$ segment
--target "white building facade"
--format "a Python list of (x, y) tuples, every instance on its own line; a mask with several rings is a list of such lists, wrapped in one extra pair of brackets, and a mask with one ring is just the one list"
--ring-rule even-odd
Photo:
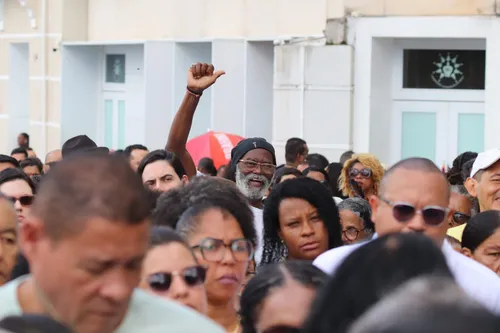
[(322, 153), (334, 162), (344, 150), (374, 153), (387, 165), (407, 156), (427, 156), (439, 165), (450, 163), (457, 154), (468, 150), (479, 151), (500, 146), (500, 77), (496, 74), (500, 65), (500, 20), (496, 16), (496, 0), (479, 0), (448, 6), (449, 1), (421, 1), (417, 4), (404, 0), (365, 1), (343, 0), (230, 0), (34, 0), (30, 1), (0, 0), (3, 31), (0, 35), (0, 98), (0, 140), (3, 153), (12, 148), (16, 134), (24, 130), (32, 134), (32, 144), (39, 154), (58, 147), (69, 137), (85, 133), (101, 144), (117, 150), (135, 142), (155, 148), (164, 146), (172, 119), (185, 92), (187, 68), (194, 62), (208, 62), (227, 72), (203, 97), (196, 114), (191, 136), (199, 135), (210, 129), (248, 136), (262, 136), (273, 142), (283, 162), (285, 141), (292, 136), (304, 137), (313, 152)]

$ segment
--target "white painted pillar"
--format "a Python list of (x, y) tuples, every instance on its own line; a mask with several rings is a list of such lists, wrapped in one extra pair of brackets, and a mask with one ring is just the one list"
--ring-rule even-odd
[(492, 19), (491, 30), (486, 39), (486, 73), (485, 96), (485, 150), (493, 148), (500, 148), (500, 137), (499, 133), (500, 127), (500, 93), (500, 76), (497, 74), (500, 73), (500, 63), (498, 59), (500, 59), (500, 18), (496, 17)]

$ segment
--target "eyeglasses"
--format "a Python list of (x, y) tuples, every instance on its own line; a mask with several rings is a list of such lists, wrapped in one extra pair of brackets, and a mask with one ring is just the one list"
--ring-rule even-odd
[(400, 202), (393, 202), (383, 198), (379, 197), (381, 201), (382, 201), (392, 207), (393, 213), (394, 218), (400, 222), (407, 222), (413, 218), (417, 214), (421, 214), (426, 224), (430, 226), (437, 226), (441, 224), (444, 220), (450, 209), (437, 206), (425, 206), (422, 210), (418, 210), (412, 205), (408, 203)]
[(263, 172), (268, 173), (272, 173), (276, 170), (276, 166), (274, 164), (266, 163), (262, 163), (254, 161), (248, 160), (239, 160), (239, 163), (241, 163), (244, 165), (245, 169), (251, 172), (252, 171), (256, 171), (259, 166)]
[(460, 212), (455, 212), (453, 215), (453, 220), (456, 224), (461, 225), (467, 223), (471, 217), (471, 216), (465, 214)]
[(345, 238), (350, 241), (354, 241), (357, 240), (358, 237), (360, 232), (364, 231), (366, 229), (359, 230), (354, 227), (349, 227), (344, 230), (342, 230), (342, 232)]
[(246, 239), (237, 239), (232, 241), (228, 244), (225, 244), (223, 240), (211, 238), (204, 238), (200, 243), (200, 244), (192, 247), (193, 250), (199, 249), (204, 259), (208, 261), (214, 262), (218, 262), (224, 259), (225, 252), (227, 247), (231, 252), (235, 261), (242, 262), (247, 262), (252, 260), (254, 252), (253, 246), (251, 242)]
[(368, 168), (364, 168), (360, 170), (353, 168), (349, 170), (349, 177), (351, 178), (355, 178), (359, 175), (364, 178), (370, 178), (372, 175), (372, 170)]
[(201, 266), (194, 266), (186, 268), (179, 272), (160, 272), (152, 274), (147, 278), (147, 282), (150, 288), (155, 291), (164, 292), (168, 290), (171, 286), (174, 276), (178, 276), (182, 278), (187, 285), (191, 287), (199, 285), (204, 283), (206, 276), (206, 269)]
[(29, 206), (33, 204), (35, 196), (31, 196), (27, 195), (29, 196), (14, 197), (7, 196), (7, 199), (13, 203), (14, 205), (18, 200), (22, 206)]

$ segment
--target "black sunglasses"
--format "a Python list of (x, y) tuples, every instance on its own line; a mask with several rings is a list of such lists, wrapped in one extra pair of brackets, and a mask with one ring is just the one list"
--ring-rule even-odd
[(412, 205), (408, 203), (400, 202), (393, 202), (383, 198), (379, 197), (381, 201), (387, 204), (393, 208), (393, 214), (394, 218), (400, 222), (407, 222), (413, 218), (417, 214), (421, 214), (426, 224), (430, 226), (437, 226), (441, 224), (445, 219), (449, 209), (437, 206), (425, 206), (422, 210), (418, 210)]
[(360, 170), (352, 168), (349, 172), (349, 176), (350, 178), (354, 178), (358, 176), (359, 175), (364, 178), (370, 178), (372, 175), (372, 170), (368, 168), (364, 168)]
[(457, 212), (456, 211), (453, 215), (453, 220), (456, 224), (461, 225), (467, 223), (471, 217), (472, 216), (467, 215), (463, 213)]
[(16, 197), (7, 196), (7, 199), (13, 203), (14, 204), (17, 202), (15, 201), (19, 201), (22, 206), (29, 206), (33, 204), (34, 200), (34, 198), (36, 197), (27, 195), (28, 196), (22, 196), (18, 198)]
[(180, 276), (188, 286), (192, 287), (198, 285), (203, 284), (205, 280), (206, 276), (206, 269), (201, 266), (195, 266), (186, 268), (179, 272), (160, 272), (152, 274), (147, 278), (147, 282), (150, 288), (155, 291), (163, 292), (167, 291), (170, 287), (172, 283), (174, 276)]

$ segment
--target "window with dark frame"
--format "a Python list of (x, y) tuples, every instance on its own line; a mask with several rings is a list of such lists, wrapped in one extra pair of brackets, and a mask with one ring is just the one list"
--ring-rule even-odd
[(485, 60), (486, 56), (484, 50), (426, 50), (406, 49), (403, 55), (403, 88), (412, 89), (438, 89), (481, 90), (485, 90)]

